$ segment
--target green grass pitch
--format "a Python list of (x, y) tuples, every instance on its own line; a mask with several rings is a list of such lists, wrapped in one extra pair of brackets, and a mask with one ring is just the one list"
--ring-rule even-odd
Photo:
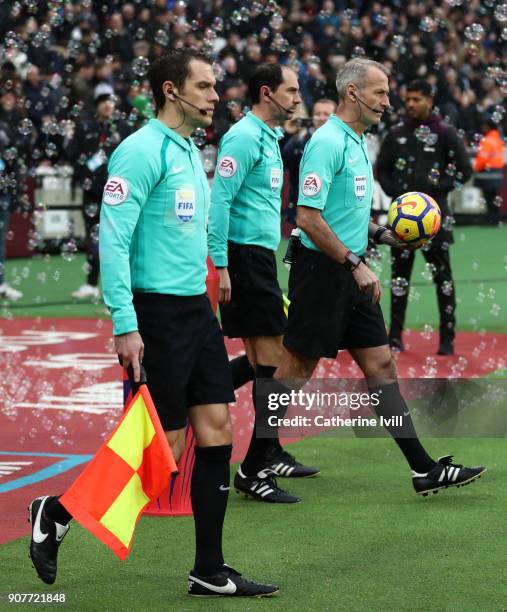
[[(391, 440), (326, 437), (305, 440), (292, 447), (301, 461), (321, 466), (322, 477), (301, 481), (283, 480), (281, 484), (302, 497), (304, 502), (287, 508), (240, 499), (232, 490), (224, 535), (226, 560), (249, 577), (271, 581), (281, 586), (280, 594), (271, 600), (190, 599), (186, 595), (186, 576), (193, 563), (193, 519), (143, 517), (138, 527), (131, 556), (123, 563), (79, 526), (74, 524), (61, 549), (57, 583), (50, 588), (37, 579), (28, 559), (28, 537), (0, 546), (0, 609), (31, 610), (33, 606), (6, 606), (6, 592), (66, 593), (68, 609), (80, 611), (124, 610), (184, 612), (237, 610), (383, 612), (500, 612), (507, 607), (506, 566), (507, 451), (504, 439), (424, 439), (429, 451), (435, 455), (454, 453), (457, 461), (472, 465), (483, 463), (490, 469), (482, 479), (465, 488), (448, 490), (422, 499), (413, 492), (407, 467), (398, 449)], [(507, 306), (507, 229), (468, 228), (456, 228), (456, 242), (451, 253), (459, 300), (457, 316), (459, 329), (506, 331), (505, 310)], [(70, 263), (58, 257), (9, 261), (8, 280), (25, 292), (22, 302), (13, 308), (3, 305), (1, 316), (106, 317), (103, 304), (75, 304), (68, 294), (83, 282), (82, 255)], [(418, 255), (413, 277), (415, 294), (409, 305), (407, 326), (417, 329), (428, 323), (436, 329), (438, 321), (435, 292), (432, 283), (423, 277), (423, 258)], [(385, 248), (380, 273), (385, 284), (388, 278), (387, 252)], [(387, 285), (382, 303), (386, 319), (390, 310)], [(287, 272), (280, 263), (280, 285), (287, 288)], [(44, 610), (55, 609), (55, 604), (36, 607)]]
[(493, 612), (505, 609), (505, 558), (507, 490), (506, 448), (504, 439), (426, 440), (429, 450), (435, 454), (452, 452), (471, 463), (484, 462), (490, 470), (484, 477), (465, 488), (444, 491), (424, 499), (414, 494), (405, 462), (390, 439), (324, 438), (297, 443), (297, 456), (308, 463), (318, 463), (322, 470), (322, 477), (290, 482), (290, 489), (303, 497), (303, 502), (288, 508), (246, 500), (231, 492), (224, 536), (226, 560), (252, 578), (272, 581), (281, 587), (279, 595), (271, 600), (190, 599), (186, 595), (186, 576), (193, 563), (193, 526), (191, 518), (143, 517), (138, 526), (131, 555), (125, 562), (119, 562), (112, 553), (80, 527), (73, 525), (60, 551), (58, 580), (51, 588), (38, 580), (28, 558), (28, 537), (0, 547), (0, 592), (65, 592), (70, 610), (198, 611), (261, 610), (380, 612)]

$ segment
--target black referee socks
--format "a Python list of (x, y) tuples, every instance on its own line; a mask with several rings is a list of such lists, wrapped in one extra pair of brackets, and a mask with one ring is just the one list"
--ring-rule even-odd
[[(281, 384), (273, 378), (277, 367), (258, 365), (256, 369), (256, 374), (252, 391), (252, 398), (255, 409), (255, 420), (250, 443), (247, 453), (241, 465), (242, 470), (245, 475), (251, 477), (255, 476), (258, 472), (266, 467), (266, 459), (277, 450), (281, 447), (280, 446), (277, 429), (269, 428), (269, 437), (266, 437), (267, 423), (267, 419), (270, 413), (268, 409), (268, 394)], [(271, 379), (262, 383), (262, 389), (258, 390), (258, 379)], [(263, 432), (263, 437), (259, 437), (259, 432)], [(284, 386), (283, 390), (286, 391)]]
[(251, 366), (246, 355), (242, 355), (229, 361), (232, 373), (233, 385), (235, 390), (241, 387), (250, 381), (254, 380), (255, 376), (255, 371)]
[(378, 416), (382, 416), (384, 420), (394, 417), (402, 417), (399, 419), (394, 419), (393, 422), (398, 422), (402, 425), (385, 426), (401, 450), (410, 466), (413, 470), (419, 473), (425, 473), (431, 470), (435, 466), (435, 461), (429, 456), (417, 437), (413, 422), (406, 403), (400, 392), (399, 386), (397, 381), (386, 385), (375, 387), (369, 387), (370, 394), (374, 393), (379, 394), (380, 404), (374, 408)]
[(47, 502), (45, 506), (44, 511), (49, 518), (54, 521), (62, 525), (66, 525), (72, 520), (72, 516), (60, 502), (59, 499), (60, 496), (54, 496)]
[(194, 517), (196, 545), (195, 572), (201, 576), (210, 576), (222, 568), (224, 561), (222, 551), (222, 532), (230, 485), (230, 462), (232, 450), (232, 445), (223, 445), (207, 447), (195, 447), (195, 460), (191, 483), (191, 500)]

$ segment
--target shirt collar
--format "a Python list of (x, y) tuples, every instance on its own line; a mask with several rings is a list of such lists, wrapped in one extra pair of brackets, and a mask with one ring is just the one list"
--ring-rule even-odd
[(159, 120), (153, 118), (149, 120), (149, 123), (152, 127), (166, 135), (179, 145), (186, 150), (190, 151), (191, 147), (190, 140), (184, 138), (172, 129), (167, 126)]
[(334, 114), (332, 114), (329, 118), (332, 122), (340, 128), (347, 132), (355, 141), (361, 144), (365, 141), (364, 134), (360, 136), (349, 126)]
[(250, 111), (246, 115), (246, 117), (264, 130), (273, 138), (277, 140), (281, 139), (284, 135), (282, 129), (279, 127), (272, 128)]

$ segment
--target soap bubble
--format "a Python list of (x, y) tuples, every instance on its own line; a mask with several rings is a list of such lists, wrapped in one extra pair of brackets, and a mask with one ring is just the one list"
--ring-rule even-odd
[(449, 176), (455, 176), (456, 172), (456, 165), (452, 162), (448, 164), (445, 171)]
[(501, 306), (498, 304), (493, 304), (491, 307), (490, 312), (493, 316), (497, 316), (499, 315), (501, 310)]
[(496, 8), (494, 14), (495, 18), (498, 22), (502, 24), (507, 22), (507, 4), (499, 4)]
[(403, 171), (406, 167), (407, 163), (406, 159), (400, 157), (400, 158), (397, 159), (395, 165), (398, 170)]
[(269, 22), (270, 27), (276, 32), (277, 31), (282, 29), (284, 20), (282, 16), (278, 13), (274, 13)]
[(426, 144), (429, 146), (433, 146), (437, 143), (438, 139), (438, 135), (436, 133), (432, 132), (430, 132), (427, 137), (426, 140)]
[(168, 33), (164, 30), (162, 29), (158, 29), (154, 37), (155, 42), (160, 45), (164, 47), (168, 45), (169, 41), (169, 37)]
[(429, 324), (425, 324), (423, 327), (423, 331), (421, 333), (421, 337), (425, 340), (430, 340), (434, 331), (433, 327)]
[(362, 58), (366, 56), (366, 52), (364, 48), (359, 46), (355, 46), (352, 51), (351, 56), (351, 58)]
[(482, 25), (478, 23), (474, 23), (465, 28), (464, 34), (467, 39), (473, 42), (480, 42), (484, 36), (484, 29)]
[(201, 155), (202, 157), (203, 167), (206, 173), (210, 172), (214, 169), (216, 161), (216, 148), (212, 145), (206, 145), (203, 149)]
[(433, 185), (437, 185), (440, 177), (440, 173), (438, 169), (436, 168), (432, 168), (429, 173), (428, 175), (428, 179)]
[(19, 123), (18, 130), (22, 135), (26, 136), (30, 135), (33, 129), (33, 124), (31, 120), (27, 118), (25, 118)]
[(84, 206), (84, 212), (87, 217), (93, 217), (97, 215), (99, 209), (99, 205), (96, 203), (89, 203)]
[(199, 147), (203, 146), (205, 144), (207, 135), (206, 134), (206, 130), (203, 128), (196, 128), (191, 135), (191, 137), (196, 146)]
[(449, 296), (453, 293), (453, 285), (452, 281), (444, 281), (441, 286), (441, 290), (444, 295)]
[(406, 278), (398, 277), (392, 280), (391, 289), (394, 296), (400, 297), (406, 295), (408, 288), (409, 284)]
[(455, 224), (455, 218), (451, 215), (446, 215), (443, 220), (442, 222), (442, 226), (444, 230), (448, 231), (452, 231), (453, 227)]
[(414, 132), (416, 138), (422, 142), (426, 142), (428, 138), (431, 133), (431, 131), (429, 127), (424, 125), (420, 125)]
[(241, 24), (242, 18), (240, 11), (236, 10), (237, 11), (233, 11), (231, 15), (230, 20), (232, 23), (232, 24), (237, 26)]
[(418, 28), (424, 32), (428, 32), (428, 33), (433, 31), (437, 28), (437, 24), (434, 19), (433, 19), (429, 16), (425, 16), (421, 21)]
[(74, 259), (77, 252), (77, 245), (75, 239), (71, 239), (61, 244), (60, 253), (62, 257), (65, 261), (70, 262)]
[(149, 60), (143, 56), (136, 58), (132, 61), (131, 67), (133, 72), (138, 76), (143, 77), (147, 74), (149, 66)]

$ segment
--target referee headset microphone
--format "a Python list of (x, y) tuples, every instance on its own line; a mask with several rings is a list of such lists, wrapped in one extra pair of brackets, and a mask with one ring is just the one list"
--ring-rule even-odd
[(382, 115), (385, 111), (390, 112), (390, 106), (385, 109), (380, 109), (369, 106), (357, 93), (353, 92), (350, 93), (351, 97), (352, 97), (356, 100), (359, 105), (361, 105), (361, 104), (373, 112), (377, 114)]
[(201, 108), (187, 100), (175, 93), (173, 89), (167, 89), (168, 93), (173, 95), (175, 98), (181, 102), (183, 102), (189, 106), (190, 106), (199, 111), (200, 115), (207, 116), (207, 110), (203, 108)]
[(273, 98), (269, 92), (266, 92), (266, 97), (273, 102), (283, 111), (288, 115), (289, 114), (294, 112), (296, 108), (289, 108), (282, 106), (274, 97)]

